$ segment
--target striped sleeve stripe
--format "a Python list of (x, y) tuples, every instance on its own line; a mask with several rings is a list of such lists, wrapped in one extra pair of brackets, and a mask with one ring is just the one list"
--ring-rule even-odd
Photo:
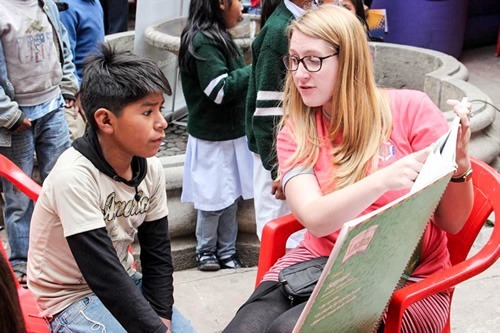
[(224, 83), (221, 84), (221, 81), (225, 79), (228, 75), (229, 74), (225, 73), (221, 75), (212, 80), (205, 89), (204, 92), (206, 96), (210, 98), (214, 91), (216, 87), (220, 85), (220, 87), (214, 100), (215, 103), (219, 104), (222, 102), (224, 95)]
[(284, 93), (279, 91), (258, 91), (257, 96), (257, 100), (277, 100), (282, 101), (284, 96)]
[(254, 116), (281, 116), (283, 115), (283, 111), (281, 107), (273, 107), (269, 108), (256, 108), (255, 111)]
[(258, 91), (257, 95), (256, 104), (256, 108), (253, 116), (283, 116), (283, 111), (280, 105), (281, 105), (284, 95), (284, 93), (280, 91)]

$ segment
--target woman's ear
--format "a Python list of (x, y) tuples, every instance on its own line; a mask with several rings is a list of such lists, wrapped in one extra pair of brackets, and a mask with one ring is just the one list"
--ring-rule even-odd
[(104, 133), (111, 134), (113, 131), (113, 124), (112, 120), (114, 116), (110, 111), (104, 108), (100, 108), (94, 112), (94, 118), (99, 130)]
[(224, 0), (219, 0), (219, 5), (221, 10), (224, 11), (225, 9)]

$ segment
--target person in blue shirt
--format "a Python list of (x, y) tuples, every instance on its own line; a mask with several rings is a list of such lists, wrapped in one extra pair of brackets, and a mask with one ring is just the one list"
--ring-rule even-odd
[[(85, 58), (97, 50), (98, 45), (104, 41), (104, 21), (103, 10), (101, 4), (98, 0), (65, 0), (59, 3), (67, 3), (67, 8), (60, 9), (60, 18), (68, 33), (68, 37), (75, 64), (78, 83), (81, 84)], [(70, 137), (71, 141), (83, 135), (86, 125), (86, 119), (79, 103), (74, 108), (65, 108), (65, 115), (70, 133)]]

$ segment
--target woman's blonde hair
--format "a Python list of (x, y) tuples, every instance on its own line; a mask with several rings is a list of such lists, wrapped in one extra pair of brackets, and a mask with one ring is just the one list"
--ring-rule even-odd
[[(328, 138), (332, 144), (332, 163), (337, 166), (328, 186), (329, 190), (342, 188), (363, 178), (371, 170), (377, 167), (379, 146), (386, 141), (390, 134), (392, 119), (387, 99), (384, 93), (376, 87), (373, 70), (372, 57), (368, 44), (365, 30), (359, 21), (353, 14), (341, 7), (330, 5), (324, 5), (316, 9), (308, 11), (298, 20), (291, 23), (288, 31), (290, 40), (295, 31), (299, 31), (305, 35), (323, 40), (332, 45), (338, 52), (338, 69), (336, 77), (332, 99), (331, 121), (328, 130)], [(303, 103), (299, 92), (295, 86), (291, 72), (288, 72), (284, 91), (285, 95), (283, 107), (284, 113), (281, 126), (287, 123), (292, 126), (291, 135), (297, 143), (297, 150), (285, 164), (293, 165), (299, 162), (309, 167), (316, 163), (321, 143), (316, 129), (315, 112)], [(340, 141), (334, 141), (340, 137)]]

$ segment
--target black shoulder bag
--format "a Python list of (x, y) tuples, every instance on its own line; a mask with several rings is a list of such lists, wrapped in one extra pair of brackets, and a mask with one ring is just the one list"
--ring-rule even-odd
[(297, 263), (285, 268), (278, 273), (279, 281), (277, 284), (273, 285), (259, 293), (252, 296), (240, 307), (240, 309), (247, 304), (259, 299), (276, 289), (280, 288), (281, 292), (289, 299), (292, 306), (296, 305), (308, 300), (317, 283), (327, 261), (329, 257), (324, 256)]

